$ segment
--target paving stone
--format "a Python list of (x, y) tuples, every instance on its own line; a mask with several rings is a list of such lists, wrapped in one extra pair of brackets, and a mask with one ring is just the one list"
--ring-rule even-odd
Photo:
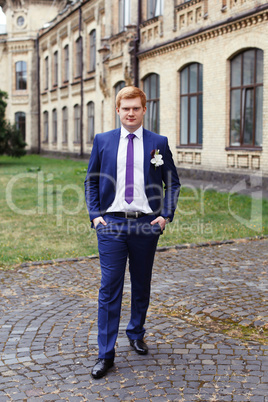
[[(245, 342), (212, 330), (209, 326), (215, 316), (218, 323), (237, 322), (241, 325), (263, 330), (268, 321), (267, 239), (228, 243), (211, 247), (177, 248), (174, 253), (168, 250), (157, 253), (153, 273), (151, 302), (146, 323), (146, 339), (149, 346), (148, 356), (137, 356), (124, 335), (129, 318), (130, 298), (129, 273), (126, 273), (120, 330), (116, 351), (115, 367), (102, 379), (96, 381), (91, 378), (90, 371), (97, 354), (97, 301), (100, 278), (99, 262), (97, 258), (84, 261), (62, 262), (47, 265), (29, 264), (13, 269), (11, 273), (0, 269), (0, 293), (12, 288), (13, 295), (0, 299), (0, 401), (20, 400), (29, 402), (38, 400), (93, 401), (97, 400), (114, 401), (130, 400), (204, 402), (214, 399), (218, 401), (268, 402), (267, 394), (268, 380), (268, 345), (249, 340)], [(202, 329), (196, 323), (202, 319)]]

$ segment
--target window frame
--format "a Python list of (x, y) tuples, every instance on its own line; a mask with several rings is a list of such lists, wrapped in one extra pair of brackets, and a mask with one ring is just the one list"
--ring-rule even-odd
[(89, 37), (89, 72), (94, 72), (96, 69), (96, 29), (94, 29), (90, 32)]
[(58, 137), (58, 125), (57, 110), (55, 107), (52, 112), (52, 116), (53, 130), (52, 129), (53, 134), (53, 138), (52, 142), (55, 144), (57, 143)]
[(126, 26), (130, 24), (130, 20), (131, 8), (130, 0), (118, 0), (118, 28), (119, 32), (121, 32), (125, 31), (126, 27)]
[(74, 107), (74, 142), (75, 144), (79, 144), (81, 139), (80, 124), (80, 105), (78, 104), (77, 103)]
[(16, 90), (27, 90), (27, 62), (22, 60), (15, 62), (15, 86)]
[[(257, 109), (257, 97), (256, 93), (258, 88), (262, 88), (262, 96), (263, 94), (263, 73), (262, 76), (262, 82), (257, 82), (257, 63), (258, 51), (262, 53), (262, 72), (264, 67), (263, 59), (264, 53), (262, 49), (256, 48), (249, 48), (237, 54), (230, 60), (230, 104), (229, 127), (229, 138), (228, 140), (230, 149), (256, 149), (254, 150), (262, 149), (263, 135), (263, 127), (262, 125), (261, 140), (261, 144), (256, 144), (256, 135)], [(233, 122), (232, 115), (232, 95), (234, 91), (240, 91), (240, 113), (239, 126), (240, 124), (239, 143), (236, 145), (234, 144), (232, 138), (233, 134), (232, 133)], [(252, 142), (251, 144), (245, 143), (245, 139), (246, 113), (246, 105), (247, 95), (249, 91), (253, 91), (253, 109)], [(244, 58), (246, 53), (254, 50), (254, 74), (253, 83), (244, 84), (243, 80), (245, 68)], [(234, 62), (241, 56), (240, 81), (240, 85), (232, 85), (234, 66)], [(261, 109), (262, 113), (262, 124), (263, 122), (263, 97), (262, 99)]]
[[(125, 81), (120, 81), (116, 84), (115, 84), (114, 88), (115, 94), (115, 100), (116, 98), (116, 97), (119, 91), (126, 86), (126, 85)], [(115, 128), (119, 128), (121, 127), (121, 123), (120, 118), (115, 109)]]
[[(148, 75), (143, 79), (143, 89), (146, 94), (147, 101), (146, 103), (147, 111), (144, 117), (144, 124), (145, 128), (158, 134), (160, 133), (160, 77), (157, 73), (152, 73)], [(151, 97), (152, 87), (152, 81), (155, 76), (156, 80), (156, 97)], [(153, 116), (155, 108), (156, 108), (156, 125), (154, 122)], [(146, 89), (146, 85), (149, 85), (149, 94)]]
[(54, 61), (54, 72), (53, 76), (54, 80), (53, 85), (54, 87), (58, 86), (58, 51), (56, 50), (53, 55)]
[[(15, 124), (17, 129), (21, 132), (23, 140), (25, 141), (26, 137), (26, 113), (21, 111), (15, 113)], [(20, 119), (23, 118), (23, 120)]]
[(49, 88), (49, 58), (47, 55), (45, 58), (45, 88), (43, 89), (48, 90)]
[(49, 113), (48, 111), (44, 111), (43, 114), (43, 122), (44, 138), (43, 143), (48, 143), (49, 139)]
[(69, 82), (69, 46), (67, 43), (64, 48), (64, 80), (63, 82), (65, 83)]
[[(203, 142), (203, 65), (197, 62), (189, 63), (189, 64), (180, 70), (180, 134), (180, 138), (179, 143), (181, 147), (187, 147), (202, 148)], [(187, 143), (182, 143), (182, 124), (185, 119), (182, 115), (183, 111), (183, 104), (182, 99), (187, 99)], [(196, 122), (195, 143), (191, 139), (191, 124), (192, 110), (191, 106), (192, 104), (191, 100), (196, 98)], [(191, 92), (190, 85), (191, 87), (191, 81), (190, 70), (191, 66), (197, 66), (196, 87), (196, 92)], [(182, 93), (182, 79), (184, 71), (187, 71), (187, 91), (184, 93)], [(201, 104), (202, 108), (201, 113), (201, 123), (199, 122), (200, 102), (199, 102), (201, 96)], [(202, 85), (200, 85), (200, 73), (202, 80)], [(201, 126), (201, 133), (199, 130)]]
[(81, 78), (82, 74), (82, 66), (81, 62), (82, 50), (82, 36), (79, 36), (76, 40), (76, 73), (76, 77), (74, 78)]
[(68, 142), (68, 110), (67, 106), (64, 106), (62, 109), (62, 142), (63, 144), (67, 144)]
[(95, 131), (95, 105), (93, 101), (89, 101), (87, 104), (87, 143), (93, 143)]

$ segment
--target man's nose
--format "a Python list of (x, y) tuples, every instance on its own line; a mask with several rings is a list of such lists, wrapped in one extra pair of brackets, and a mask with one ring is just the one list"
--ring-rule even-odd
[(129, 115), (133, 115), (134, 113), (134, 109), (131, 109), (130, 107), (129, 111)]

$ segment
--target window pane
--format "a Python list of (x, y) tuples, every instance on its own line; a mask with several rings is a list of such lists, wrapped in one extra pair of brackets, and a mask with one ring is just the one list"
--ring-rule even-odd
[(198, 97), (198, 144), (202, 144), (202, 138), (203, 120), (203, 97), (204, 96), (200, 95)]
[(88, 136), (87, 138), (88, 142), (92, 142), (94, 137), (94, 103), (92, 102), (91, 101), (88, 105)]
[(181, 94), (187, 94), (188, 92), (188, 68), (185, 68), (181, 73)]
[(258, 146), (262, 146), (262, 141), (263, 121), (263, 88), (262, 86), (256, 88), (256, 102), (255, 121), (255, 145)]
[(69, 77), (69, 49), (68, 45), (66, 45), (65, 50), (65, 74), (64, 78), (65, 76), (65, 81), (68, 81)]
[(239, 55), (233, 59), (231, 63), (231, 86), (234, 87), (241, 86), (241, 63), (242, 57), (243, 56)]
[(77, 76), (80, 77), (81, 75), (81, 48), (82, 42), (81, 38), (78, 38), (76, 42), (76, 56), (77, 72)]
[(190, 98), (190, 144), (194, 144), (197, 143), (197, 97), (195, 96)]
[(156, 74), (152, 74), (150, 77), (151, 79), (150, 94), (149, 94), (151, 99), (155, 99), (157, 96), (157, 78)]
[(241, 93), (240, 89), (236, 90), (232, 90), (231, 93), (231, 133), (230, 144), (233, 146), (239, 146), (240, 144), (240, 123), (241, 125), (240, 119), (241, 99), (240, 95)]
[(201, 92), (203, 91), (203, 67), (200, 63), (199, 66), (199, 84), (198, 91)]
[(256, 66), (257, 64), (256, 79), (256, 83), (263, 83), (263, 51), (261, 50), (257, 50), (257, 61)]
[(159, 80), (159, 76), (156, 74), (150, 74), (144, 81), (144, 91), (147, 97), (147, 102), (146, 104), (147, 108), (147, 112), (144, 120), (146, 128), (155, 132), (159, 134)]
[(151, 115), (152, 113), (151, 119), (152, 125), (151, 130), (156, 133), (160, 132), (159, 131), (158, 122), (158, 102), (154, 102), (156, 101), (152, 102), (151, 103)]
[(162, 14), (162, 1), (164, 0), (156, 0), (155, 5), (155, 16), (163, 15)]
[(190, 93), (196, 93), (197, 91), (197, 64), (193, 64), (189, 66), (190, 76)]
[(252, 89), (247, 89), (245, 92), (245, 108), (244, 129), (244, 136), (243, 143), (246, 145), (253, 145), (253, 104), (254, 106), (253, 99), (253, 95), (254, 93)]
[(49, 81), (49, 68), (48, 57), (46, 57), (45, 62), (45, 68), (46, 72), (44, 73), (46, 74), (45, 81), (45, 89), (48, 89)]
[(64, 107), (63, 110), (63, 143), (66, 143), (67, 142), (68, 128), (68, 118), (67, 107)]
[(147, 3), (147, 18), (149, 19), (154, 17), (154, 8), (155, 0), (148, 0)]
[(96, 60), (96, 32), (94, 29), (90, 34), (90, 71), (94, 71), (95, 70)]
[(188, 97), (181, 97), (181, 114), (180, 118), (181, 134), (181, 144), (184, 145), (188, 143), (187, 133), (188, 131)]
[[(125, 82), (123, 81), (119, 82), (115, 87), (115, 97), (116, 97), (119, 91), (124, 87), (125, 87)], [(115, 128), (119, 128), (121, 125), (120, 119), (116, 111), (115, 114)]]
[(149, 86), (150, 88), (149, 81), (149, 77), (145, 79), (143, 85), (143, 89), (146, 94), (147, 97), (149, 97)]
[(119, 0), (119, 32), (123, 31), (124, 29), (124, 0)]
[(126, 26), (130, 24), (130, 0), (125, 0), (124, 3), (124, 25)]
[(15, 119), (16, 127), (21, 133), (24, 140), (25, 140), (26, 134), (26, 116), (24, 112), (19, 112), (15, 113)]
[(255, 51), (253, 50), (249, 50), (244, 53), (243, 60), (243, 85), (247, 85), (255, 83), (254, 82), (254, 73)]
[(150, 130), (150, 104), (147, 103), (147, 111), (144, 117), (144, 127), (149, 130)]

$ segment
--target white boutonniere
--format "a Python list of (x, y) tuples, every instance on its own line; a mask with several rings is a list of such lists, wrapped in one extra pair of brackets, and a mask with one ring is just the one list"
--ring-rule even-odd
[(164, 162), (162, 158), (162, 155), (160, 154), (158, 149), (156, 149), (151, 151), (151, 162), (155, 167), (155, 169), (160, 166), (164, 164)]

